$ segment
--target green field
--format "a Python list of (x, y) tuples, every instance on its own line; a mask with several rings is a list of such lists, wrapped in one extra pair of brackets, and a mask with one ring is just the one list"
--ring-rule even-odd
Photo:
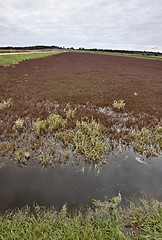
[(62, 52), (60, 51), (55, 51), (53, 52), (47, 52), (37, 53), (33, 53), (17, 54), (12, 54), (0, 55), (0, 66), (7, 66), (12, 64), (16, 64), (25, 60), (33, 59), (42, 57), (58, 54)]
[(138, 58), (144, 59), (157, 60), (162, 60), (162, 56), (146, 55), (138, 54), (122, 53), (114, 52), (110, 52), (94, 51), (74, 51), (77, 52), (83, 52), (87, 53), (100, 54), (104, 55), (117, 56), (127, 57)]

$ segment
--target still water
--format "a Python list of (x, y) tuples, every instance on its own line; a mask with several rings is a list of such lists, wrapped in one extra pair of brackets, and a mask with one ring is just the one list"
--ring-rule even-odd
[(4, 163), (7, 161), (1, 158), (0, 167), (0, 210), (13, 209), (16, 207), (22, 207), (27, 204), (32, 205), (36, 203), (42, 206), (50, 206), (54, 205), (59, 208), (66, 202), (68, 206), (75, 207), (91, 205), (93, 199), (105, 200), (105, 197), (109, 199), (115, 196), (120, 192), (123, 200), (124, 205), (128, 199), (135, 201), (142, 197), (149, 199), (153, 198), (162, 201), (162, 160), (160, 157), (147, 160), (147, 165), (139, 162), (135, 160), (137, 155), (130, 149), (125, 151), (112, 153), (107, 157), (107, 163), (102, 166), (98, 174), (92, 166), (91, 170), (89, 166), (84, 164), (82, 167), (73, 165), (57, 165), (54, 167), (43, 168), (39, 165), (31, 161), (21, 167), (14, 163)]

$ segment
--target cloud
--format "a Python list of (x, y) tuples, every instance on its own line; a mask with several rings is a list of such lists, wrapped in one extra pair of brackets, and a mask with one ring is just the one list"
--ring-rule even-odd
[(5, 0), (0, 3), (0, 12), (3, 13), (0, 17), (0, 29), (1, 35), (0, 42), (0, 46), (14, 45), (18, 45), (22, 46), (27, 45), (33, 45), (37, 44), (66, 46), (83, 47), (91, 48), (93, 47), (102, 48), (144, 50), (150, 46), (155, 46), (159, 49), (162, 49), (162, 16), (161, 18), (162, 7), (161, 0), (125, 0), (124, 2), (120, 0), (70, 0), (66, 1), (54, 0)]

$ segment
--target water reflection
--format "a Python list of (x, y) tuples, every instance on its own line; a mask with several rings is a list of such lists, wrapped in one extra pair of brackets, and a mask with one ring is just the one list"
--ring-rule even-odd
[(12, 163), (4, 165), (4, 161), (1, 160), (0, 175), (0, 207), (1, 211), (10, 208), (21, 207), (27, 204), (31, 205), (34, 203), (41, 205), (48, 206), (55, 205), (59, 207), (66, 202), (73, 207), (77, 207), (81, 205), (91, 205), (91, 199), (97, 199), (104, 200), (106, 196), (108, 199), (117, 195), (120, 190), (124, 203), (126, 199), (132, 200), (133, 199), (137, 199), (141, 197), (152, 198), (162, 201), (162, 162), (160, 158), (161, 157), (150, 160), (148, 166), (140, 163), (135, 160), (137, 155), (131, 150), (128, 150), (121, 153), (119, 152), (109, 154), (107, 161), (108, 163), (102, 166), (99, 174), (97, 176), (95, 169), (90, 170), (88, 166), (84, 165), (84, 174), (81, 170), (83, 167), (67, 165), (58, 165), (55, 167), (42, 168), (41, 166), (31, 162), (21, 168), (16, 164), (12, 164)]

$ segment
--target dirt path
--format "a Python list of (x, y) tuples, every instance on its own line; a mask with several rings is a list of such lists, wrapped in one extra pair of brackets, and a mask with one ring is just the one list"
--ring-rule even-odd
[(0, 67), (0, 100), (5, 99), (12, 98), (15, 103), (14, 109), (19, 115), (23, 112), (30, 113), (31, 111), (29, 104), (29, 100), (33, 102), (41, 101), (46, 99), (63, 103), (69, 102), (79, 104), (89, 102), (97, 105), (98, 106), (112, 106), (113, 100), (124, 99), (126, 103), (126, 111), (133, 111), (138, 113), (145, 112), (159, 117), (162, 116), (162, 63), (161, 61), (104, 55), (84, 53), (64, 53), (57, 55), (49, 56), (44, 58), (29, 60), (13, 66), (7, 67)]

